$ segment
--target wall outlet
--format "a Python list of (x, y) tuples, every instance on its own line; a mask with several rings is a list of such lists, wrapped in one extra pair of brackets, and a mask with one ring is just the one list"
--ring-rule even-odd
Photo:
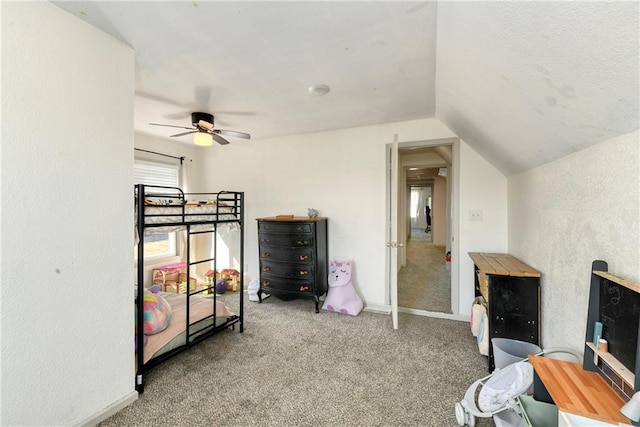
[(482, 210), (479, 209), (469, 210), (469, 220), (472, 221), (482, 221)]

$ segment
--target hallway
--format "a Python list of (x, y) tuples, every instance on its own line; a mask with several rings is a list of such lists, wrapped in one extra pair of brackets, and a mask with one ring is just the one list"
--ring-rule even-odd
[(407, 265), (402, 268), (398, 274), (398, 303), (399, 307), (416, 309), (435, 312), (451, 313), (451, 275), (445, 265), (445, 246), (433, 246), (430, 233), (425, 233), (424, 229), (412, 229), (411, 238), (407, 240)]

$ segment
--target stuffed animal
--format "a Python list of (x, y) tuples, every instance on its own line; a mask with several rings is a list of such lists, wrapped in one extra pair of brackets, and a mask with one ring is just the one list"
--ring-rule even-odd
[(352, 268), (351, 261), (342, 262), (330, 261), (330, 272), (328, 278), (328, 283), (329, 287), (327, 296), (322, 307), (325, 310), (338, 312), (355, 316), (363, 309), (363, 302), (356, 292), (351, 281), (351, 274)]

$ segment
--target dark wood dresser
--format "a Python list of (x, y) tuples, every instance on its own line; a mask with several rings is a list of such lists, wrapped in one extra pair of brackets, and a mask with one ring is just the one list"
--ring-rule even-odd
[(489, 372), (493, 372), (495, 365), (493, 346), (491, 342), (491, 338), (508, 338), (528, 342), (540, 346), (541, 341), (540, 326), (540, 281), (541, 273), (518, 259), (508, 254), (494, 253), (468, 253), (474, 262), (475, 278), (475, 296), (483, 296), (487, 304), (487, 314), (489, 322), (489, 351), (488, 366)]
[(258, 224), (260, 286), (258, 297), (261, 303), (263, 293), (271, 294), (280, 299), (285, 300), (304, 298), (314, 299), (316, 312), (319, 312), (319, 297), (327, 293), (328, 267), (327, 218), (321, 217), (314, 218), (302, 217), (285, 218), (270, 217), (257, 219)]

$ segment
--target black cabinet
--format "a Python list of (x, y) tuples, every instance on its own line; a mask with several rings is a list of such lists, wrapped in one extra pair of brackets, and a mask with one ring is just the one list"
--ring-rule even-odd
[(482, 295), (487, 303), (487, 310), (489, 338), (489, 353), (488, 364), (489, 372), (493, 371), (495, 367), (491, 338), (508, 338), (532, 343), (540, 346), (540, 273), (511, 255), (505, 254), (469, 253), (474, 262), (475, 290), (476, 297)]
[(260, 286), (258, 293), (259, 301), (262, 302), (262, 294), (267, 293), (283, 300), (303, 298), (314, 299), (316, 312), (319, 312), (319, 297), (327, 292), (328, 261), (327, 226), (327, 218), (316, 218), (296, 217), (285, 219), (280, 219), (276, 217), (257, 218), (258, 224)]

